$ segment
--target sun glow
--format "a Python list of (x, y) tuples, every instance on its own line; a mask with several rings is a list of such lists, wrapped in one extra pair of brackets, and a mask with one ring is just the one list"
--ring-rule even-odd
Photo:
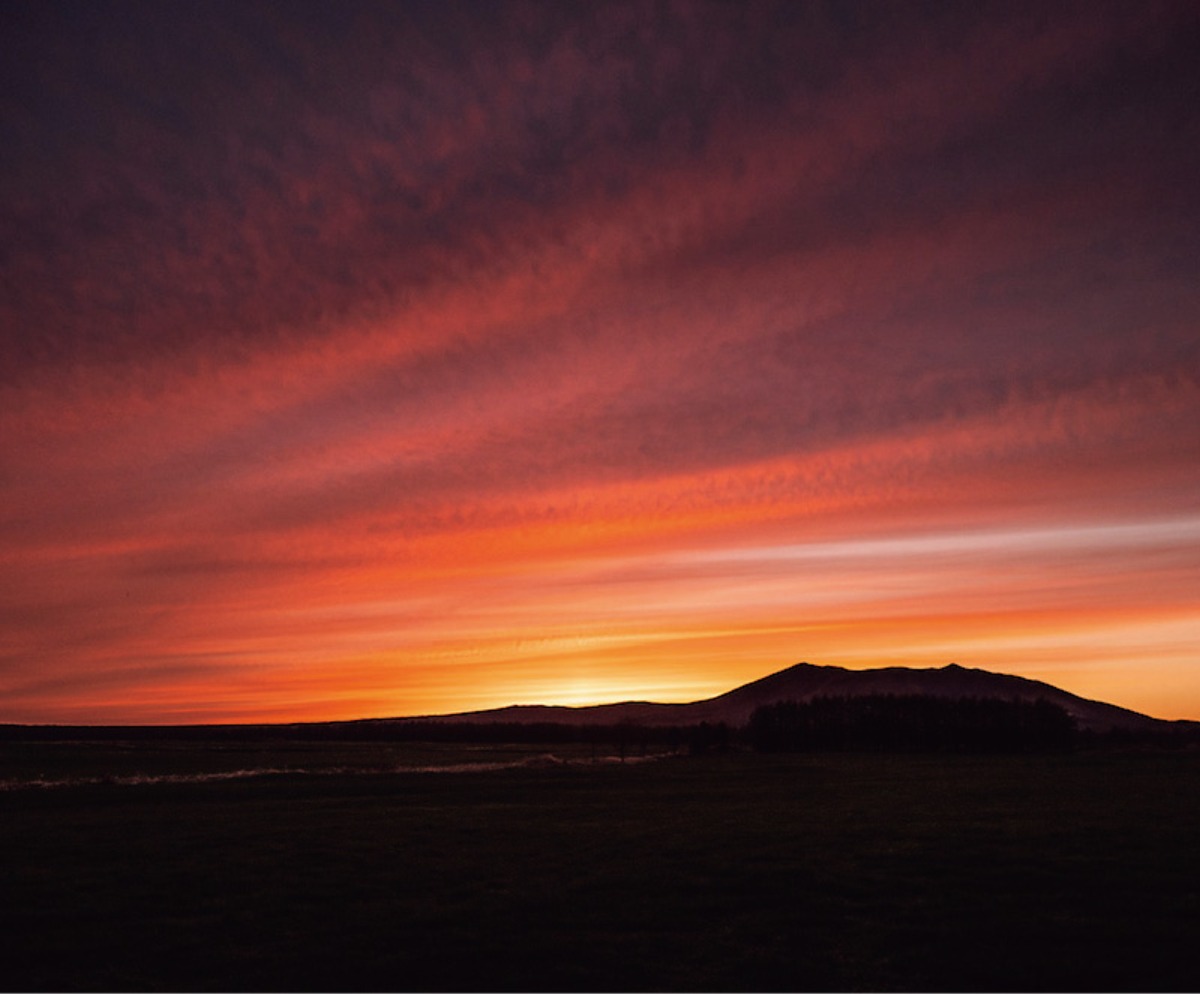
[(446, 34), (435, 6), (367, 5), (335, 31), (319, 16), (184, 18), (168, 33), (140, 7), (76, 35), (27, 17), (7, 59), (31, 85), (0, 88), (7, 156), (0, 156), (0, 218), (16, 219), (0, 282), (0, 722), (302, 720), (442, 713), (512, 704), (700, 700), (794, 663), (989, 666), (1167, 717), (1200, 717), (1200, 663), (1195, 637), (1200, 588), (1200, 306), (1190, 234), (1198, 229), (1194, 130), (1178, 126), (1195, 75), (1193, 3), (1108, 6), (996, 4), (979, 15), (898, 4), (885, 29), (868, 17), (816, 28), (807, 5), (669, 6), (645, 23), (638, 3), (578, 18), (569, 4), (531, 35), (521, 6), (465, 7)]

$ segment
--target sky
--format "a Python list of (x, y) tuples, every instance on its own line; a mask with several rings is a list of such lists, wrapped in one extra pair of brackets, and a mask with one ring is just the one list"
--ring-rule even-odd
[(220, 3), (8, 2), (0, 13), (0, 722), (157, 723), (321, 720), (440, 713), (510, 704), (702, 699), (800, 661), (849, 667), (962, 665), (1021, 675), (1163, 718), (1200, 717), (1200, 4), (1184, 2), (1082, 3)]

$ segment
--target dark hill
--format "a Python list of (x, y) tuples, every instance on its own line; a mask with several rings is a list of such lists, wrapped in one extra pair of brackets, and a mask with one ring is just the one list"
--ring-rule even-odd
[(1110, 704), (1088, 700), (1039, 681), (951, 664), (941, 668), (919, 669), (900, 667), (859, 670), (800, 663), (710, 699), (682, 704), (630, 702), (582, 707), (521, 705), (483, 711), (386, 721), (434, 721), (451, 723), (560, 724), (583, 726), (628, 723), (650, 726), (687, 726), (707, 722), (743, 726), (757, 707), (785, 701), (807, 702), (817, 697), (906, 696), (920, 695), (951, 699), (977, 698), (1032, 702), (1042, 699), (1062, 707), (1074, 720), (1079, 730), (1145, 732), (1166, 730), (1176, 725)]
[(620, 725), (670, 729), (724, 724), (732, 728), (746, 727), (757, 708), (787, 702), (807, 703), (819, 698), (937, 698), (948, 700), (1046, 701), (1065, 710), (1080, 731), (1156, 736), (1166, 733), (1182, 733), (1188, 740), (1200, 742), (1200, 722), (1164, 721), (1106, 703), (1084, 699), (1043, 682), (954, 665), (927, 669), (896, 667), (861, 670), (801, 663), (706, 700), (680, 704), (629, 702), (583, 707), (520, 705), (482, 711), (441, 715), (272, 725), (115, 726), (0, 725), (0, 740), (126, 740), (171, 739), (183, 741), (383, 739), (431, 731), (430, 726), (493, 725), (511, 735), (513, 726), (543, 726), (524, 729), (529, 735), (561, 735), (565, 728), (594, 728), (598, 732)]

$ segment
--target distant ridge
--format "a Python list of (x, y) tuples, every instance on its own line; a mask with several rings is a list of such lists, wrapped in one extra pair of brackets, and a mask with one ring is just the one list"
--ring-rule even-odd
[(1085, 699), (1040, 681), (952, 664), (939, 668), (890, 667), (862, 670), (800, 663), (709, 699), (679, 704), (628, 702), (578, 707), (543, 705), (517, 705), (481, 711), (409, 718), (373, 719), (385, 722), (503, 723), (526, 724), (548, 723), (581, 726), (627, 724), (670, 727), (723, 722), (731, 726), (743, 726), (758, 707), (785, 701), (805, 702), (817, 697), (855, 697), (873, 695), (920, 695), (951, 699), (975, 698), (1030, 702), (1045, 700), (1061, 707), (1071, 716), (1079, 730), (1098, 732), (1154, 732), (1194, 723), (1159, 720), (1112, 704)]
[(940, 668), (889, 667), (864, 670), (800, 663), (708, 699), (687, 703), (627, 702), (588, 706), (516, 705), (480, 711), (436, 715), (270, 724), (158, 725), (29, 725), (0, 723), (0, 741), (28, 740), (69, 741), (168, 738), (182, 741), (310, 739), (385, 739), (393, 735), (409, 737), (420, 732), (419, 726), (454, 725), (536, 725), (602, 729), (622, 725), (669, 729), (722, 723), (734, 729), (746, 726), (757, 708), (783, 702), (805, 703), (817, 698), (906, 696), (1027, 702), (1043, 700), (1062, 708), (1073, 720), (1077, 731), (1175, 737), (1200, 744), (1200, 721), (1157, 719), (1111, 704), (1085, 699), (1040, 681), (951, 664)]

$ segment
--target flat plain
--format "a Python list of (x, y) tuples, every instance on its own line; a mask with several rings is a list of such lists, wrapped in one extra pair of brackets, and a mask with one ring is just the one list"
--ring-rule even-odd
[[(0, 749), (0, 983), (11, 990), (1196, 990), (1200, 982), (1194, 939), (1200, 932), (1200, 756), (1192, 750), (1099, 750), (1047, 756), (820, 754), (771, 756), (744, 752), (617, 763), (585, 746), (488, 746), (369, 743), (3, 743)], [(251, 771), (279, 771), (220, 779), (185, 779)]]

